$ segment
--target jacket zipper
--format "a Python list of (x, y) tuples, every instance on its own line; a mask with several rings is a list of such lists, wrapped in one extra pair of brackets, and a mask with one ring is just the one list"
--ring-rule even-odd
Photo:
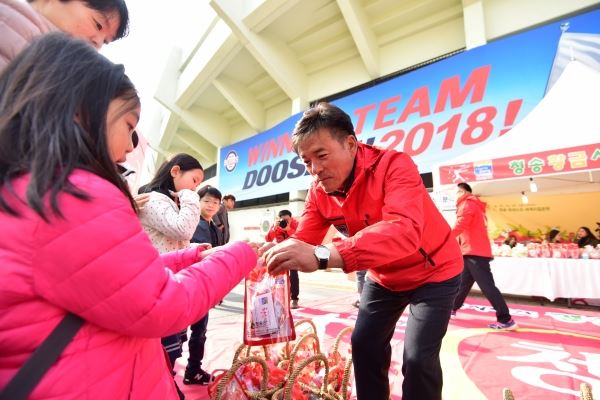
[(424, 257), (425, 261), (425, 267), (427, 268), (430, 266), (435, 267), (436, 265), (432, 258), (430, 256), (423, 248), (419, 248), (419, 253)]

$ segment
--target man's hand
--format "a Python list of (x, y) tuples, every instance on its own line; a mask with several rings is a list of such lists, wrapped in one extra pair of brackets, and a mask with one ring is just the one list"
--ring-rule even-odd
[(318, 261), (314, 254), (314, 246), (296, 239), (290, 238), (274, 246), (265, 252), (263, 256), (269, 273), (273, 275), (277, 275), (282, 273), (286, 270), (297, 270), (303, 272), (315, 272), (318, 268)]

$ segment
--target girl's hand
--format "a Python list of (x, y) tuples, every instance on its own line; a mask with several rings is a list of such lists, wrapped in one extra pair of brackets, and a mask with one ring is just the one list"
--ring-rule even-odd
[(259, 257), (263, 256), (267, 251), (276, 245), (276, 243), (274, 242), (269, 242), (265, 243), (259, 248), (257, 253)]
[(204, 254), (205, 251), (212, 249), (212, 245), (209, 243), (190, 243), (190, 247), (198, 249), (197, 250), (197, 257), (198, 261), (202, 260), (208, 254)]
[(133, 198), (135, 202), (138, 209), (139, 210), (143, 209), (143, 208), (150, 198), (150, 194), (148, 193), (144, 193), (142, 194), (138, 194), (133, 196)]

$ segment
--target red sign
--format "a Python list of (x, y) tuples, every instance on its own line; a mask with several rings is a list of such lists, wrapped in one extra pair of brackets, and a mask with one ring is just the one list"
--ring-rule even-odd
[(583, 171), (587, 170), (600, 169), (600, 143), (548, 151), (513, 156), (489, 160), (484, 160), (440, 167), (440, 184), (453, 184), (463, 182), (471, 182), (542, 175), (548, 175), (558, 173)]

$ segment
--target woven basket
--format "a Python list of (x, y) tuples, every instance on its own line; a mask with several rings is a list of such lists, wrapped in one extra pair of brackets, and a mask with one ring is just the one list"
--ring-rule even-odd
[[(236, 350), (234, 354), (232, 363), (234, 363), (240, 359), (240, 355), (244, 358), (251, 356), (251, 354), (252, 346), (244, 345), (246, 344), (241, 344)], [(265, 345), (261, 346), (261, 347), (263, 351), (265, 361), (270, 359), (268, 347)]]
[(514, 400), (514, 397), (512, 391), (508, 388), (503, 388), (503, 392), (502, 390), (503, 396), (503, 400)]
[(259, 357), (251, 356), (235, 361), (232, 366), (224, 375), (220, 380), (217, 386), (216, 394), (214, 400), (228, 400), (224, 397), (224, 392), (226, 385), (230, 383), (238, 369), (244, 365), (254, 362), (259, 363), (263, 369), (263, 374), (260, 385), (260, 390), (257, 392), (246, 392), (246, 395), (253, 400), (266, 400), (270, 397), (267, 393), (268, 377), (268, 368), (266, 362)]
[[(308, 392), (322, 400), (349, 400), (350, 394), (348, 389), (352, 373), (352, 357), (348, 355), (344, 368), (340, 390), (336, 392), (328, 382), (328, 376), (330, 369), (327, 356), (321, 353), (321, 345), (316, 332), (316, 326), (311, 320), (305, 319), (296, 322), (295, 327), (305, 324), (310, 328), (294, 342), (288, 342), (280, 349), (278, 354), (283, 360), (278, 363), (278, 367), (288, 370), (286, 380), (275, 387), (269, 388), (269, 371), (266, 361), (273, 356), (271, 347), (266, 345), (261, 346), (262, 351), (253, 350), (253, 346), (241, 345), (235, 351), (231, 368), (224, 373), (218, 382), (213, 400), (225, 400), (223, 392), (232, 379), (236, 379), (236, 373), (243, 365), (256, 362), (261, 365), (263, 372), (259, 392), (245, 392), (249, 399), (256, 400), (291, 400), (293, 385), (297, 384), (304, 392)], [(313, 363), (322, 363), (325, 367), (325, 376), (321, 387), (316, 387), (300, 382), (296, 382), (298, 377), (307, 366)], [(348, 327), (341, 330), (336, 337), (330, 350), (330, 354), (339, 353), (339, 348), (343, 338), (352, 333), (352, 328)], [(306, 349), (309, 345), (310, 357), (300, 361), (296, 358), (300, 352)], [(311, 340), (315, 342), (314, 348), (311, 344)]]
[(283, 389), (276, 391), (273, 395), (272, 400), (292, 400), (292, 390), (297, 378), (305, 367), (312, 363), (319, 362), (323, 364), (325, 368), (325, 374), (323, 380), (322, 386), (318, 388), (308, 385), (302, 383), (298, 383), (304, 391), (309, 391), (318, 398), (324, 400), (338, 400), (338, 398), (327, 392), (327, 376), (329, 372), (328, 362), (326, 357), (320, 353), (312, 356), (304, 360), (293, 370)]
[(592, 390), (589, 384), (585, 383), (581, 383), (580, 387), (581, 397), (582, 400), (593, 400)]
[[(251, 354), (252, 346), (241, 344), (236, 350), (234, 354), (232, 367), (230, 369), (234, 366), (237, 361), (245, 359), (249, 357), (261, 357), (257, 355), (252, 356)], [(271, 388), (264, 389), (263, 393), (264, 397), (269, 398), (275, 391), (279, 389), (283, 386), (283, 382)], [(266, 344), (261, 346), (264, 358), (264, 360), (270, 360), (270, 355), (269, 348)], [(268, 380), (268, 372), (266, 374)], [(267, 371), (269, 370), (265, 370), (262, 371)]]
[[(293, 347), (291, 342), (286, 342), (284, 346), (280, 349), (279, 353), (279, 357), (283, 360), (289, 359)], [(317, 329), (314, 323), (309, 319), (303, 319), (297, 321), (294, 325), (295, 329), (304, 324), (310, 326), (312, 333), (316, 335)], [(298, 328), (294, 330), (298, 333)]]
[(301, 337), (296, 343), (290, 354), (289, 359), (287, 364), (287, 368), (290, 374), (293, 370), (297, 354), (303, 347), (304, 343), (309, 341), (311, 339), (315, 341), (316, 345), (316, 354), (320, 354), (320, 344), (318, 336), (314, 333), (308, 333)]
[[(348, 391), (349, 387), (349, 383), (351, 376), (353, 364), (352, 363), (352, 358), (353, 357), (349, 356), (345, 363), (342, 381), (341, 384), (341, 392), (337, 393), (333, 388), (328, 388), (329, 393), (335, 397), (340, 400), (349, 400), (350, 394)], [(346, 327), (339, 332), (335, 339), (331, 349), (330, 354), (339, 353), (339, 347), (342, 340), (345, 336), (353, 332), (353, 327)]]
[[(585, 383), (581, 383), (580, 388), (580, 396), (581, 400), (593, 400), (592, 390), (591, 389), (590, 385), (589, 385)], [(503, 391), (503, 400), (515, 400), (512, 391), (508, 388), (504, 388)]]

